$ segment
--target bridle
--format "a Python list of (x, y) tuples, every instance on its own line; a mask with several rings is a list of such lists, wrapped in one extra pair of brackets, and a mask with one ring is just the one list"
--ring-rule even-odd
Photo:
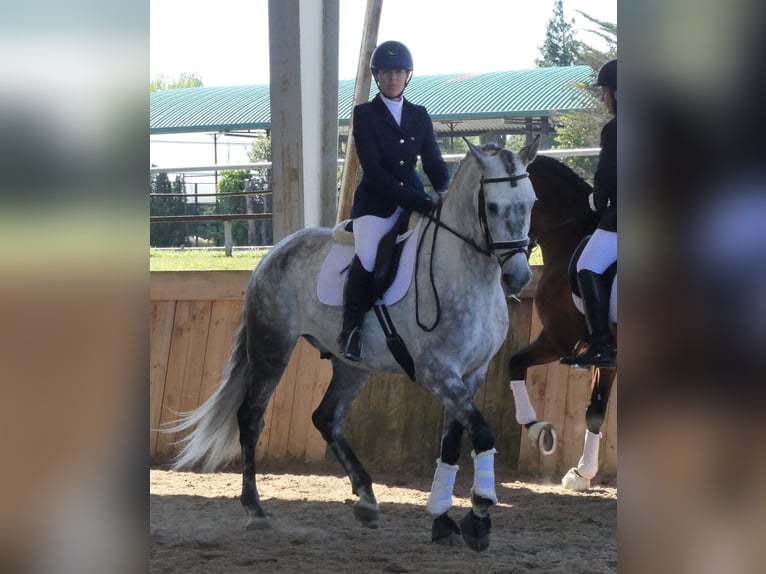
[[(495, 178), (482, 178), (480, 184), (478, 206), (478, 216), (484, 237), (486, 247), (479, 245), (475, 240), (460, 233), (441, 221), (441, 205), (437, 206), (435, 218), (432, 214), (423, 215), (429, 220), (420, 238), (416, 258), (416, 270), (420, 257), (420, 252), (429, 226), (433, 223), (436, 227), (433, 233), (429, 274), (436, 305), (436, 319), (430, 327), (426, 327), (419, 318), (418, 292), (418, 273), (415, 271), (415, 289), (416, 319), (418, 326), (430, 333), (439, 323), (441, 306), (435, 286), (433, 272), (433, 254), (435, 250), (437, 232), (439, 228), (443, 228), (473, 247), (477, 252), (488, 257), (494, 257), (500, 268), (516, 254), (523, 253), (528, 261), (530, 254), (530, 241), (529, 237), (516, 240), (498, 242), (493, 240), (489, 227), (486, 210), (486, 204), (484, 188), (484, 183), (493, 183), (510, 182), (512, 187), (516, 187), (518, 181), (529, 177), (528, 172)], [(497, 254), (498, 250), (507, 252), (502, 255)]]
[[(510, 182), (512, 187), (516, 187), (519, 180), (529, 177), (529, 173), (525, 172), (521, 174), (496, 178), (482, 178), (480, 185), (479, 196), (479, 204), (478, 208), (480, 224), (483, 230), (488, 253), (494, 255), (501, 267), (512, 257), (518, 253), (523, 253), (528, 260), (530, 255), (528, 247), (530, 242), (529, 237), (511, 241), (497, 242), (493, 241), (487, 219), (484, 188), (484, 183)], [(506, 250), (508, 251), (503, 257), (496, 255), (496, 250)]]
[[(437, 230), (440, 226), (470, 245), (478, 252), (489, 257), (494, 257), (500, 266), (504, 265), (509, 259), (519, 253), (523, 253), (529, 260), (529, 252), (530, 238), (526, 237), (521, 239), (501, 242), (493, 240), (489, 227), (486, 210), (486, 204), (484, 188), (484, 183), (491, 183), (510, 182), (512, 187), (516, 187), (518, 181), (529, 177), (528, 172), (520, 174), (494, 178), (481, 178), (478, 203), (478, 217), (485, 241), (486, 247), (483, 247), (471, 238), (460, 233), (441, 221), (441, 205), (437, 208), (435, 217), (430, 214), (424, 215), (429, 221), (426, 228), (433, 222), (438, 228), (434, 232), (433, 241), (435, 242)], [(508, 251), (503, 256), (497, 254), (497, 250)], [(420, 242), (425, 234), (425, 229)]]

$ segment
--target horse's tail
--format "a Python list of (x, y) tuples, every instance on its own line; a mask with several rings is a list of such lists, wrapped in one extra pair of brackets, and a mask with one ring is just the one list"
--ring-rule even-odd
[(239, 454), (239, 431), (237, 417), (237, 412), (245, 397), (248, 383), (251, 379), (247, 353), (247, 335), (244, 319), (240, 325), (222, 382), (212, 396), (203, 404), (193, 411), (181, 414), (179, 420), (169, 432), (183, 431), (196, 425), (195, 429), (179, 442), (181, 449), (174, 459), (172, 466), (174, 470), (188, 468), (201, 461), (203, 470), (211, 471), (229, 462)]

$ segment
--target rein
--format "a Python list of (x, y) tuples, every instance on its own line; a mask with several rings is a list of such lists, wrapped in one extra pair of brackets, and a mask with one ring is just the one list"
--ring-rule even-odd
[[(529, 260), (529, 249), (530, 241), (528, 237), (511, 241), (497, 242), (493, 241), (487, 219), (484, 187), (484, 183), (510, 182), (512, 187), (516, 187), (516, 182), (530, 176), (526, 173), (496, 178), (482, 178), (480, 184), (478, 214), (479, 220), (487, 247), (483, 247), (471, 238), (460, 233), (441, 221), (441, 204), (437, 208), (435, 218), (430, 214), (423, 215), (429, 220), (424, 229), (418, 245), (416, 258), (415, 287), (416, 321), (419, 327), (427, 332), (432, 331), (440, 322), (441, 306), (433, 274), (433, 265), (437, 233), (439, 228), (443, 228), (474, 248), (477, 252), (488, 257), (493, 257), (501, 268), (510, 258), (519, 253), (524, 253)], [(419, 316), (418, 291), (418, 278), (417, 269), (419, 265), (421, 248), (428, 228), (432, 223), (436, 226), (432, 238), (431, 256), (429, 266), (429, 277), (436, 304), (436, 318), (433, 324), (429, 327), (422, 323)], [(509, 252), (501, 256), (497, 254), (496, 250), (506, 250)]]

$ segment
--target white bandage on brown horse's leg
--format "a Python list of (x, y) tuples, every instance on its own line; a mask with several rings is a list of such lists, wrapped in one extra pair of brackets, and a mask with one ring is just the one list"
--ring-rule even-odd
[(525, 380), (511, 380), (510, 385), (514, 399), (516, 415), (516, 420), (519, 424), (524, 425), (533, 422), (537, 420), (536, 412), (531, 402), (526, 385)]
[(598, 466), (599, 446), (602, 435), (601, 433), (596, 434), (586, 430), (583, 452), (577, 466), (577, 471), (582, 477), (590, 480), (595, 476), (598, 470)]
[(474, 464), (474, 483), (471, 492), (477, 495), (490, 500), (496, 505), (498, 501), (495, 489), (494, 456), (497, 450), (493, 448), (477, 454), (473, 450), (471, 454)]
[(459, 465), (450, 465), (442, 462), (439, 457), (437, 464), (429, 497), (426, 506), (426, 510), (430, 513), (437, 516), (442, 514), (450, 509), (452, 505), (452, 499), (456, 475), (459, 468)]

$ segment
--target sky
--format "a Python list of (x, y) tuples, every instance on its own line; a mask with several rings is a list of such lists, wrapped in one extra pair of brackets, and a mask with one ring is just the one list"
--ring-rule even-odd
[[(377, 43), (393, 38), (407, 45), (413, 55), (415, 75), (473, 72), (477, 73), (533, 68), (535, 59), (539, 58), (547, 24), (552, 14), (555, 0), (476, 0), (459, 2), (454, 0), (383, 0)], [(197, 73), (205, 86), (269, 84), (268, 0), (217, 0), (213, 2), (195, 2), (187, 0), (150, 0), (150, 79), (162, 74), (173, 79), (184, 73)], [(339, 79), (355, 78), (367, 0), (340, 0)], [(151, 162), (160, 165), (193, 165), (212, 160), (212, 151), (201, 151), (213, 147), (210, 135), (190, 138), (203, 143), (182, 146), (161, 144), (166, 141), (179, 140), (177, 136), (152, 137)], [(580, 10), (600, 20), (617, 23), (617, 0), (563, 0), (565, 17), (574, 18), (577, 37), (595, 47), (600, 47), (598, 36), (586, 31), (595, 27), (575, 11)], [(219, 163), (247, 161), (241, 140), (219, 148)]]

